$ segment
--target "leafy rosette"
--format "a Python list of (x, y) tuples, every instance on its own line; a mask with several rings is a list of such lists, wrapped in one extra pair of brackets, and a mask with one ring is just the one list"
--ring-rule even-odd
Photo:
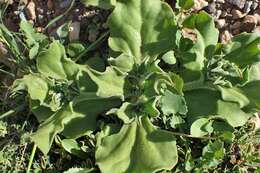
[[(94, 134), (96, 138), (95, 155), (96, 162), (102, 173), (120, 173), (124, 172), (133, 173), (151, 173), (163, 170), (170, 170), (177, 164), (178, 160), (176, 137), (178, 130), (189, 133), (194, 137), (200, 137), (212, 135), (220, 129), (216, 127), (229, 124), (232, 128), (243, 126), (252, 115), (260, 106), (260, 95), (258, 91), (260, 87), (259, 73), (260, 49), (260, 38), (258, 33), (250, 34), (245, 33), (233, 38), (233, 41), (225, 45), (218, 43), (218, 31), (215, 27), (213, 19), (207, 14), (203, 12), (189, 16), (178, 26), (177, 19), (170, 6), (159, 0), (121, 0), (119, 1), (85, 1), (93, 5), (99, 5), (104, 9), (114, 9), (108, 20), (110, 31), (109, 44), (111, 54), (106, 63), (108, 64), (105, 69), (94, 66), (88, 61), (84, 64), (77, 64), (69, 57), (64, 46), (58, 41), (53, 41), (50, 45), (38, 50), (38, 54), (32, 53), (36, 61), (36, 72), (26, 75), (14, 83), (14, 90), (28, 90), (31, 110), (40, 123), (39, 129), (32, 135), (32, 139), (44, 154), (48, 153), (56, 136), (61, 134), (64, 138), (73, 139)], [(193, 34), (194, 40), (183, 33), (187, 29)], [(119, 130), (111, 128), (111, 123), (115, 125)], [(209, 145), (223, 146), (216, 142)], [(39, 46), (35, 41), (33, 47)]]

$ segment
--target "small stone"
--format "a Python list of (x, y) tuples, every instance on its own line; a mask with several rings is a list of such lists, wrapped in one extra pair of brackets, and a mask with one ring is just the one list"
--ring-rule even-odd
[(208, 6), (208, 2), (204, 0), (195, 0), (194, 3), (194, 5), (192, 9), (196, 11), (198, 11), (202, 9), (207, 6)]
[(228, 31), (226, 30), (220, 34), (220, 39), (222, 43), (228, 43), (232, 38), (232, 34)]
[(251, 7), (253, 4), (253, 2), (251, 1), (246, 1), (246, 3), (245, 3), (243, 11), (246, 13), (249, 13), (251, 11)]
[(258, 1), (254, 1), (252, 6), (252, 10), (258, 9), (256, 8), (259, 6), (259, 2)]
[(90, 29), (89, 32), (88, 40), (91, 42), (97, 41), (96, 40), (99, 33), (97, 29)]
[(36, 19), (35, 4), (33, 1), (30, 1), (27, 6), (26, 8), (26, 12), (28, 16), (29, 19), (34, 20)]
[(52, 0), (48, 0), (47, 3), (48, 10), (53, 10), (54, 6), (53, 1)]
[(236, 35), (237, 35), (241, 32), (240, 29), (235, 29), (234, 31), (233, 29), (233, 34)]
[(228, 2), (233, 5), (237, 6), (238, 8), (243, 9), (245, 5), (246, 1), (247, 0), (225, 0)]
[(214, 18), (217, 19), (221, 16), (222, 12), (221, 10), (217, 10), (214, 14)]
[(225, 3), (225, 0), (216, 0), (217, 3)]
[(224, 18), (225, 17), (227, 16), (227, 12), (225, 11), (221, 11), (221, 13), (220, 17)]
[(232, 17), (234, 19), (238, 19), (242, 18), (247, 14), (245, 14), (238, 10), (234, 9), (231, 11)]
[(241, 25), (241, 23), (242, 22), (239, 21), (235, 22), (232, 26), (231, 24), (230, 29), (234, 30), (235, 29), (239, 29)]
[(217, 28), (223, 28), (226, 24), (226, 23), (225, 19), (220, 19), (216, 21), (217, 25)]
[(256, 26), (258, 22), (257, 18), (253, 15), (248, 15), (244, 18), (243, 23), (243, 30), (247, 32), (251, 32)]
[(60, 3), (59, 7), (62, 9), (66, 8), (70, 5), (71, 1), (69, 0), (64, 0)]
[(213, 2), (209, 4), (206, 8), (206, 9), (209, 13), (214, 14), (216, 10), (216, 6), (215, 2)]
[(70, 27), (69, 38), (70, 42), (71, 41), (79, 40), (80, 28), (80, 22), (73, 22)]
[(260, 15), (256, 13), (254, 15), (257, 20), (257, 25), (260, 25)]

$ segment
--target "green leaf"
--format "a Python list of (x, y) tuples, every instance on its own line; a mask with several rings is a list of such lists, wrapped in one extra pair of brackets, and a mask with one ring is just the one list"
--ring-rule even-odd
[(218, 141), (213, 142), (209, 142), (209, 144), (203, 148), (203, 154), (201, 158), (199, 159), (197, 167), (199, 167), (201, 168), (201, 172), (203, 172), (204, 169), (213, 169), (217, 167), (224, 157), (225, 153), (224, 143), (217, 140)]
[(198, 119), (203, 118), (220, 118), (227, 121), (231, 126), (236, 127), (244, 125), (247, 121), (250, 116), (252, 116), (253, 115), (249, 114), (246, 113), (241, 110), (238, 104), (221, 100), (221, 95), (217, 91), (209, 89), (198, 89), (187, 92), (185, 92), (185, 99), (187, 103), (188, 109), (187, 117), (189, 122), (191, 123)]
[(23, 20), (22, 20), (20, 24), (20, 29), (24, 34), (26, 39), (26, 43), (30, 50), (29, 51), (29, 55), (30, 59), (31, 59), (35, 58), (38, 53), (39, 53), (41, 49), (45, 47), (48, 43), (49, 42), (47, 36), (46, 36), (43, 34), (36, 32), (36, 30), (34, 29), (32, 24), (27, 21)]
[(163, 61), (168, 64), (171, 65), (175, 64), (176, 63), (176, 59), (173, 51), (170, 51), (166, 53), (162, 56)]
[(73, 58), (76, 58), (77, 57), (86, 50), (85, 46), (81, 43), (75, 42), (71, 42), (73, 43), (69, 43), (66, 50), (69, 56)]
[(241, 88), (245, 94), (249, 99), (252, 104), (256, 106), (256, 108), (260, 109), (260, 91), (259, 93), (260, 85), (260, 80), (256, 81), (253, 81), (248, 83), (244, 86)]
[[(181, 53), (182, 58), (184, 61), (184, 66), (188, 69), (195, 71), (201, 70), (204, 66), (204, 62), (206, 58), (210, 58), (213, 54), (214, 53), (215, 45), (217, 44), (218, 40), (219, 31), (215, 28), (215, 26), (213, 18), (205, 12), (201, 11), (203, 12), (201, 12), (197, 14), (193, 14), (186, 19), (183, 23), (183, 26), (194, 30), (196, 34), (196, 38), (195, 43), (188, 51)], [(182, 41), (186, 42), (185, 39)]]
[(172, 169), (177, 163), (177, 149), (175, 139), (171, 134), (165, 131), (155, 129), (155, 128), (146, 117), (145, 117), (140, 120), (137, 120), (128, 125), (124, 125), (119, 133), (109, 136), (103, 138), (101, 142), (100, 146), (97, 147), (96, 154), (96, 162), (99, 167), (103, 173), (111, 173), (109, 172), (118, 173), (126, 172), (137, 173), (141, 172), (144, 173), (153, 173), (163, 169)]
[(213, 132), (212, 121), (208, 121), (210, 120), (206, 118), (202, 118), (197, 120), (191, 125), (190, 134), (195, 137), (200, 137), (204, 136)]
[(72, 78), (78, 71), (78, 65), (66, 57), (65, 49), (64, 48), (58, 41), (54, 41), (47, 50), (43, 51), (38, 55), (37, 60), (37, 67), (39, 71), (43, 74), (48, 77), (51, 77), (55, 79), (63, 79), (63, 80)]
[(243, 33), (234, 37), (233, 38), (231, 43), (224, 46), (224, 51), (226, 55), (224, 58), (230, 61), (235, 63), (241, 67), (245, 67), (248, 65), (250, 65), (257, 62), (260, 62), (260, 48), (259, 43), (260, 45), (260, 33), (256, 32), (254, 33)]
[(109, 9), (113, 8), (116, 4), (116, 0), (81, 0), (81, 2), (87, 6), (89, 5), (94, 6), (95, 6), (105, 9)]
[(177, 0), (179, 6), (184, 9), (187, 10), (193, 7), (194, 5), (194, 0)]
[(39, 75), (35, 74), (28, 74), (30, 75), (26, 75), (21, 79), (16, 80), (13, 85), (13, 93), (14, 91), (23, 90), (27, 90), (27, 91), (29, 94), (31, 99), (40, 101), (40, 103), (43, 103), (48, 93), (48, 83), (42, 78)]
[(76, 140), (72, 139), (63, 139), (61, 142), (61, 144), (63, 148), (64, 149), (71, 154), (72, 154), (83, 159), (87, 157), (87, 153), (83, 152)]
[[(123, 92), (124, 94), (123, 88), (124, 90), (124, 85), (125, 81), (124, 80), (125, 76), (119, 71), (116, 69), (109, 67), (107, 68), (105, 72), (100, 72), (92, 69), (88, 67), (87, 67), (83, 69), (87, 74), (91, 81), (92, 80), (95, 84), (97, 89), (96, 91), (98, 96), (103, 97), (119, 97), (123, 98)], [(87, 88), (89, 87), (87, 86), (86, 86)]]
[(114, 51), (119, 52), (135, 57), (135, 62), (140, 64), (148, 55), (156, 55), (160, 53), (165, 52), (171, 49), (174, 44), (176, 34), (174, 20), (174, 14), (170, 6), (165, 3), (158, 0), (122, 0), (118, 1), (114, 10), (108, 21), (110, 29), (110, 33), (109, 44), (110, 48)]
[(162, 112), (166, 115), (174, 114), (179, 113), (184, 115), (188, 112), (186, 104), (184, 97), (173, 93), (168, 90), (167, 89), (163, 97), (162, 95), (161, 102), (161, 106)]
[(218, 86), (219, 90), (221, 91), (222, 99), (226, 101), (234, 102), (239, 103), (241, 109), (242, 108), (246, 106), (250, 103), (249, 99), (248, 99), (245, 94), (244, 96), (243, 90), (242, 92), (239, 88), (231, 87), (233, 88), (229, 88)]
[(122, 72), (124, 73), (129, 72), (133, 69), (134, 63), (134, 57), (128, 55), (122, 54), (116, 58), (110, 58), (109, 61), (110, 64), (121, 71)]

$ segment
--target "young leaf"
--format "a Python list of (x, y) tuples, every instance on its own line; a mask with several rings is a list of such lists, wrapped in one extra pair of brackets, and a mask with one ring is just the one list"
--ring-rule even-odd
[(161, 106), (162, 112), (166, 115), (174, 114), (179, 113), (184, 115), (188, 112), (185, 100), (183, 97), (183, 96), (178, 95), (173, 93), (168, 90), (167, 89), (163, 97), (162, 95), (161, 102)]
[(174, 18), (174, 14), (170, 6), (165, 3), (158, 0), (121, 0), (123, 1), (118, 1), (114, 10), (108, 21), (110, 29), (111, 34), (109, 40), (109, 45), (112, 50), (123, 53), (135, 57), (135, 62), (139, 63), (149, 55), (156, 55), (160, 53), (165, 52), (171, 49), (174, 44), (174, 38), (176, 33), (175, 29)]
[(155, 128), (150, 122), (147, 117), (143, 117), (141, 120), (137, 120), (128, 125), (124, 125), (119, 133), (109, 136), (103, 138), (101, 142), (100, 146), (97, 147), (96, 154), (96, 161), (102, 173), (108, 173), (112, 172), (116, 173), (127, 172), (135, 173), (139, 172), (146, 173), (153, 173), (163, 169), (171, 169), (177, 162), (177, 149), (175, 140), (173, 136), (169, 133), (165, 131), (155, 129)]
[(213, 132), (212, 122), (211, 122), (206, 118), (202, 118), (197, 120), (191, 125), (191, 127), (190, 132), (192, 136), (197, 137), (201, 137)]

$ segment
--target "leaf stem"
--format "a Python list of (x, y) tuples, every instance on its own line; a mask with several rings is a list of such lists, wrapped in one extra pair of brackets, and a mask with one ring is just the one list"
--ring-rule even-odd
[(29, 163), (27, 169), (26, 173), (30, 173), (30, 171), (33, 161), (37, 147), (37, 146), (38, 145), (34, 144), (30, 157)]
[(182, 133), (176, 132), (171, 132), (172, 134), (185, 137), (192, 138), (203, 139), (210, 140), (214, 140), (217, 138), (213, 137), (197, 137), (190, 135)]
[(109, 35), (109, 31), (108, 31), (104, 33), (98, 38), (98, 39), (89, 46), (78, 56), (77, 57), (75, 60), (76, 63), (81, 58), (88, 52), (96, 48), (97, 46), (98, 45), (103, 42), (105, 38)]

